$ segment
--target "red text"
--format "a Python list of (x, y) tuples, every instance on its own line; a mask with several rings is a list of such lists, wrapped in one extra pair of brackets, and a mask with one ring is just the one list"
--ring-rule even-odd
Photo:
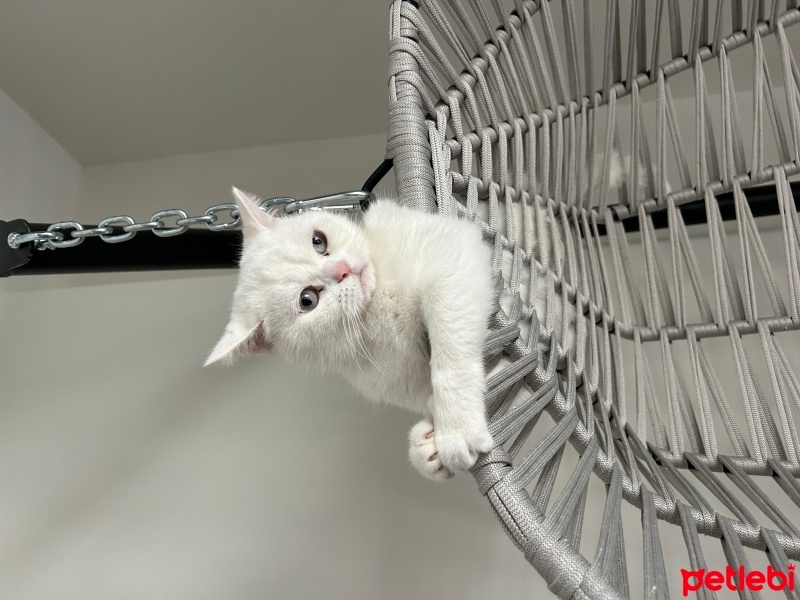
[(748, 590), (759, 591), (765, 588), (776, 591), (795, 590), (795, 565), (790, 564), (785, 572), (773, 569), (771, 565), (767, 566), (766, 572), (755, 570), (746, 572), (743, 564), (736, 569), (728, 565), (724, 571), (702, 569), (694, 571), (681, 569), (684, 597), (688, 596), (689, 592), (698, 590), (703, 587), (711, 591), (719, 591), (723, 588), (734, 591)]

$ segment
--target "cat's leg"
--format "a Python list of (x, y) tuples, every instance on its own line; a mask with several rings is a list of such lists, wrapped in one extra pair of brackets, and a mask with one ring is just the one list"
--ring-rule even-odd
[(409, 459), (412, 465), (419, 473), (428, 478), (439, 481), (453, 477), (454, 473), (445, 467), (442, 463), (436, 446), (435, 433), (431, 417), (426, 417), (410, 429), (409, 436)]
[(478, 453), (490, 450), (494, 444), (488, 428), (484, 405), (485, 377), (483, 361), (483, 345), (485, 340), (487, 319), (491, 306), (489, 285), (482, 282), (476, 287), (474, 283), (459, 277), (445, 280), (428, 292), (423, 300), (423, 314), (429, 337), (431, 352), (431, 380), (433, 392), (428, 405), (435, 429), (434, 444), (441, 464), (450, 472), (469, 469), (477, 459)]

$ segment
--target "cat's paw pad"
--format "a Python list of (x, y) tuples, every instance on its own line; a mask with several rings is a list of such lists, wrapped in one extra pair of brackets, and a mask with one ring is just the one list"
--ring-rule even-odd
[(409, 439), (409, 457), (412, 464), (421, 474), (431, 479), (438, 480), (448, 479), (461, 470), (467, 470), (475, 464), (479, 453), (487, 452), (493, 448), (494, 442), (485, 423), (469, 428), (435, 430), (432, 422), (428, 419), (423, 419), (411, 429)]
[(447, 429), (441, 428), (437, 430), (436, 439), (436, 445), (440, 459), (444, 467), (452, 471), (467, 470), (475, 464), (479, 453), (487, 452), (492, 449), (494, 445), (492, 437), (485, 423), (468, 429), (464, 428)]
[(410, 429), (409, 438), (409, 458), (411, 463), (417, 471), (427, 478), (439, 481), (453, 477), (454, 473), (443, 465), (436, 443), (436, 434), (432, 422), (427, 419), (423, 419)]

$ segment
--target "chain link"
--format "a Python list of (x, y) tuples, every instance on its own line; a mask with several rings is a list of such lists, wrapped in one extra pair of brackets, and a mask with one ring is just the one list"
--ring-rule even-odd
[(166, 227), (163, 222), (164, 219), (169, 218), (176, 217), (179, 219), (184, 219), (188, 218), (187, 213), (181, 210), (175, 209), (171, 209), (158, 212), (152, 216), (151, 220), (159, 223), (159, 227), (153, 228), (152, 232), (159, 237), (170, 237), (184, 233), (188, 228), (187, 224), (173, 227)]
[(12, 233), (8, 235), (7, 242), (10, 248), (15, 249), (26, 243), (33, 243), (36, 245), (54, 240), (58, 240), (60, 234), (53, 232), (46, 232), (32, 232), (23, 234), (17, 233)]
[[(83, 232), (84, 228), (80, 223), (68, 221), (51, 224), (48, 228), (47, 232), (55, 232), (58, 238), (48, 242), (54, 248), (64, 248), (76, 246), (81, 243), (83, 238), (74, 236), (75, 233)], [(66, 239), (67, 232), (71, 230), (72, 239)]]
[[(241, 220), (239, 215), (238, 208), (234, 203), (211, 206), (205, 213), (204, 216), (213, 219), (205, 225), (212, 231), (224, 231), (237, 228), (241, 225)], [(218, 214), (228, 212), (232, 220), (229, 222), (218, 223)]]
[(120, 234), (102, 234), (99, 236), (102, 241), (109, 243), (117, 243), (127, 241), (134, 237), (136, 232), (132, 231), (126, 231), (125, 226), (135, 225), (135, 220), (129, 216), (122, 215), (120, 216), (113, 216), (102, 220), (98, 225), (98, 229), (103, 228), (107, 228), (114, 225), (122, 226), (124, 233)]
[[(191, 226), (201, 224), (211, 231), (226, 231), (241, 228), (241, 219), (236, 203), (225, 203), (209, 207), (201, 216), (189, 217), (185, 211), (177, 209), (158, 211), (148, 221), (136, 222), (132, 217), (125, 215), (112, 216), (102, 220), (96, 227), (88, 228), (74, 221), (61, 221), (49, 225), (46, 231), (24, 233), (11, 233), (7, 239), (8, 246), (15, 249), (26, 243), (33, 243), (38, 250), (65, 248), (79, 245), (85, 238), (98, 237), (106, 243), (118, 243), (130, 240), (140, 231), (150, 231), (158, 237), (171, 237), (185, 233)], [(278, 215), (299, 214), (306, 211), (323, 210), (351, 211), (364, 209), (374, 197), (370, 191), (351, 191), (305, 200), (297, 200), (293, 198), (273, 198), (261, 202), (261, 208)], [(173, 226), (166, 222), (175, 218)], [(122, 233), (114, 232), (121, 229)]]

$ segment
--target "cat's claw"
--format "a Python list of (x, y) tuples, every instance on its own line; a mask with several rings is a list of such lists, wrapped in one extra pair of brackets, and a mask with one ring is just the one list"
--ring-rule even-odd
[(437, 432), (429, 419), (423, 419), (411, 429), (409, 437), (409, 457), (412, 464), (423, 476), (435, 480), (449, 479), (458, 471), (468, 469), (474, 465), (480, 452), (488, 452), (493, 446), (493, 441), (486, 425), (467, 431), (458, 430)]

